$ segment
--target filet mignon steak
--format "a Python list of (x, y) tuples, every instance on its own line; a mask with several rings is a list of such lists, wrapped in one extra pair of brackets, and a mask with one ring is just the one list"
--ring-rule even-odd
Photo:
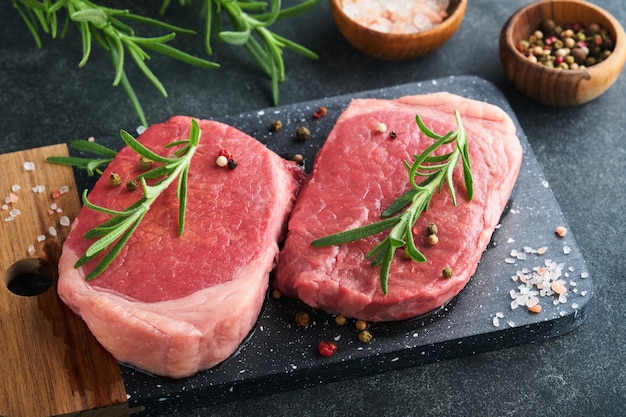
[[(279, 258), (274, 286), (288, 296), (299, 298), (308, 305), (333, 313), (374, 322), (401, 320), (421, 315), (442, 306), (462, 290), (473, 274), (505, 207), (519, 172), (523, 153), (512, 119), (499, 107), (446, 93), (402, 97), (396, 100), (354, 99), (340, 117), (317, 156), (311, 174), (301, 191), (289, 221), (287, 238)], [(457, 207), (453, 206), (446, 188), (433, 196), (428, 209), (416, 222), (415, 242), (428, 260), (420, 263), (404, 259), (401, 250), (397, 251), (390, 270), (387, 296), (381, 292), (378, 270), (365, 255), (386, 237), (385, 232), (351, 243), (319, 248), (310, 246), (313, 240), (380, 220), (382, 211), (409, 188), (407, 171), (402, 161), (411, 162), (414, 156), (434, 142), (419, 131), (415, 118), (418, 114), (428, 128), (441, 135), (457, 129), (454, 110), (459, 110), (468, 137), (470, 157), (474, 181), (474, 195), (471, 201), (465, 198), (462, 167), (456, 169), (453, 179), (457, 193)], [(433, 247), (427, 244), (425, 230), (430, 222), (437, 224), (439, 243)], [(452, 278), (444, 278), (442, 272), (448, 266), (454, 271)], [(379, 123), (386, 125), (386, 132), (376, 128)]]
[[(184, 233), (178, 237), (178, 203), (175, 183), (155, 202), (121, 253), (103, 274), (91, 281), (84, 280), (97, 260), (75, 269), (74, 264), (93, 241), (82, 238), (85, 232), (108, 219), (107, 215), (84, 207), (73, 223), (71, 231), (64, 245), (59, 267), (58, 292), (63, 301), (82, 317), (100, 343), (118, 360), (150, 373), (178, 378), (187, 376), (220, 363), (235, 351), (251, 330), (261, 309), (268, 285), (269, 273), (273, 269), (286, 228), (286, 220), (304, 175), (300, 167), (283, 159), (256, 140), (232, 127), (217, 122), (200, 120), (201, 137), (189, 171), (186, 219)], [(141, 188), (133, 192), (108, 184), (110, 173), (118, 173), (122, 179), (134, 178), (140, 173), (137, 154), (126, 146), (111, 162), (89, 195), (90, 202), (116, 210), (122, 210), (140, 198)], [(177, 116), (151, 127), (137, 139), (151, 150), (162, 155), (171, 155), (176, 148), (163, 148), (168, 142), (188, 138), (192, 118)], [(235, 169), (216, 166), (216, 159), (222, 149), (231, 154), (238, 164)]]

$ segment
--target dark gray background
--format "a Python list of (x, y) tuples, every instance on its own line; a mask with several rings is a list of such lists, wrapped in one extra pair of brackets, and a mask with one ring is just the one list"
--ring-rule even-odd
[[(311, 61), (286, 52), (287, 81), (281, 86), (280, 104), (288, 104), (453, 75), (476, 75), (493, 83), (505, 94), (544, 170), (551, 187), (589, 266), (595, 284), (593, 305), (587, 321), (575, 331), (543, 342), (308, 388), (190, 411), (185, 410), (167, 415), (307, 415), (433, 415), (508, 415), (619, 416), (626, 401), (623, 302), (626, 298), (624, 240), (626, 218), (624, 214), (626, 161), (625, 81), (623, 75), (605, 95), (583, 106), (565, 109), (548, 108), (529, 101), (512, 88), (501, 69), (497, 49), (499, 32), (507, 17), (527, 1), (471, 0), (462, 26), (449, 43), (427, 57), (407, 62), (380, 62), (353, 49), (338, 33), (326, 2), (307, 15), (276, 24), (274, 30), (320, 53), (320, 60)], [(112, 73), (109, 57), (96, 49), (86, 68), (77, 69), (81, 54), (78, 35), (72, 28), (65, 39), (53, 41), (44, 37), (44, 48), (37, 49), (20, 17), (8, 1), (0, 3), (0, 124), (1, 130), (0, 149), (2, 153), (91, 136), (112, 138), (120, 128), (132, 130), (139, 124), (121, 88), (111, 88)], [(128, 71), (150, 122), (159, 122), (176, 113), (214, 119), (270, 106), (270, 84), (242, 50), (225, 45), (217, 45), (213, 59), (223, 64), (220, 70), (199, 70), (157, 56), (149, 63), (168, 89), (169, 99), (163, 99), (136, 70)], [(195, 9), (181, 9), (173, 3), (168, 19), (181, 25), (200, 28)], [(622, 22), (626, 22), (626, 12), (618, 0), (595, 1)], [(199, 55), (203, 53), (198, 39), (180, 37), (176, 44)], [(156, 7), (144, 2), (124, 3), (134, 11), (157, 16)]]

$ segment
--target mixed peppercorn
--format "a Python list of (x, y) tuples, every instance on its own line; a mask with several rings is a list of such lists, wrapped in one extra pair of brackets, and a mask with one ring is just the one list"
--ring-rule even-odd
[(595, 23), (585, 26), (577, 22), (564, 25), (558, 25), (552, 20), (545, 20), (540, 26), (530, 37), (519, 42), (517, 46), (518, 51), (528, 58), (531, 62), (535, 62), (551, 68), (562, 69), (582, 69), (599, 63), (608, 58), (614, 49), (614, 41), (609, 32), (599, 24)]

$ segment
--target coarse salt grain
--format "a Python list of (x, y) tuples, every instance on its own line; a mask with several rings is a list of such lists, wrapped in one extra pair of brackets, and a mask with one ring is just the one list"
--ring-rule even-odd
[(34, 246), (35, 245), (29, 245), (27, 249), (28, 254), (32, 256), (33, 255), (35, 254), (36, 250)]
[(51, 236), (56, 237), (57, 235), (57, 231), (55, 227), (54, 226), (50, 226), (48, 230), (48, 232)]
[(27, 162), (24, 162), (23, 167), (26, 171), (32, 171), (35, 169), (35, 165), (34, 162), (29, 161), (25, 161)]
[(37, 185), (31, 188), (34, 193), (43, 193), (45, 190), (45, 185)]
[(66, 226), (66, 227), (70, 225), (70, 221), (68, 216), (62, 216), (59, 221), (61, 226)]
[(44, 234), (39, 234), (41, 235), (38, 235), (36, 239), (37, 239), (38, 242), (42, 242), (45, 241), (46, 238)]
[(21, 186), (18, 184), (13, 184), (11, 188), (12, 193), (13, 192), (17, 192), (21, 190)]

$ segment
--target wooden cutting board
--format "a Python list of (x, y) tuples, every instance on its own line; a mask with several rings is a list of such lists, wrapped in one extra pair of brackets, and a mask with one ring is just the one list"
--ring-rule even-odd
[(80, 204), (71, 168), (44, 162), (48, 156), (69, 154), (65, 144), (0, 155), (0, 206), (0, 270), (4, 278), (0, 284), (0, 417), (87, 416), (114, 417), (128, 415), (139, 410), (129, 410), (126, 392), (118, 363), (97, 342), (81, 319), (66, 307), (57, 295), (57, 266), (62, 243), (71, 228), (65, 222), (73, 219), (80, 211)]

